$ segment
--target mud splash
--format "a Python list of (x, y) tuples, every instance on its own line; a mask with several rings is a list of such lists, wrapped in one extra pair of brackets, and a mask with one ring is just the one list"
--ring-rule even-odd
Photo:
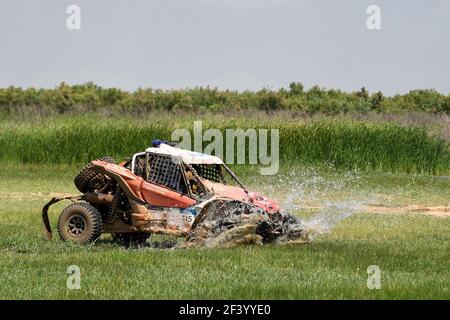
[[(330, 232), (337, 224), (346, 219), (355, 213), (360, 212), (366, 199), (361, 201), (361, 198), (367, 198), (359, 192), (357, 187), (360, 177), (357, 171), (348, 172), (339, 176), (334, 177), (331, 179), (319, 174), (315, 169), (309, 169), (299, 172), (292, 172), (284, 177), (280, 177), (279, 182), (273, 185), (274, 188), (285, 186), (287, 196), (281, 205), (285, 212), (295, 217), (296, 223), (296, 228), (304, 230), (306, 237), (306, 241), (312, 241), (319, 236)], [(323, 200), (323, 194), (339, 194), (344, 188), (354, 188), (354, 199), (338, 200)], [(312, 216), (306, 217), (299, 216), (303, 212), (314, 212)], [(310, 203), (316, 204), (312, 207)]]
[[(227, 213), (216, 214), (224, 210), (215, 208), (211, 212), (211, 216), (200, 226), (195, 229), (195, 235), (177, 247), (205, 247), (209, 248), (226, 247), (232, 247), (247, 244), (252, 244), (256, 245), (268, 243), (272, 244), (305, 243), (312, 241), (321, 235), (329, 232), (340, 222), (361, 210), (363, 202), (355, 199), (343, 201), (322, 200), (323, 194), (332, 194), (337, 192), (350, 184), (354, 185), (359, 176), (354, 171), (332, 179), (328, 179), (320, 175), (314, 170), (306, 170), (301, 172), (292, 172), (285, 176), (279, 176), (268, 184), (265, 193), (271, 197), (281, 192), (285, 197), (281, 204), (283, 211), (283, 219), (275, 228), (278, 235), (272, 238), (268, 237), (261, 228), (268, 227), (274, 229), (274, 224), (261, 212), (244, 213), (244, 208), (229, 208)], [(314, 215), (307, 217), (301, 217), (300, 213), (311, 210), (311, 206), (306, 204), (316, 200), (317, 206), (314, 210)]]
[(361, 211), (362, 203), (355, 201), (349, 201), (345, 202), (335, 202), (337, 203), (329, 202), (316, 214), (309, 218), (300, 218), (296, 217), (298, 228), (304, 230), (308, 241), (312, 241), (319, 236), (328, 233), (340, 222), (354, 214)]

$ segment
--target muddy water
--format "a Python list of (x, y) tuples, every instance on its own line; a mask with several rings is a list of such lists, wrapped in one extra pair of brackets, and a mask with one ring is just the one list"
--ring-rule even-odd
[[(365, 202), (369, 200), (366, 195), (363, 195), (357, 186), (360, 178), (357, 172), (348, 172), (332, 179), (323, 176), (313, 169), (309, 169), (298, 172), (292, 172), (286, 176), (281, 176), (275, 180), (271, 187), (273, 194), (277, 193), (277, 189), (283, 189), (285, 195), (284, 200), (279, 203), (286, 213), (296, 216), (298, 227), (305, 231), (307, 237), (306, 241), (313, 241), (316, 237), (329, 232), (340, 222), (354, 214), (361, 211)], [(343, 189), (352, 190), (352, 199), (347, 196), (345, 200), (327, 199), (323, 195), (339, 194)], [(299, 212), (315, 212), (307, 217), (299, 216)]]
[[(292, 172), (285, 176), (280, 175), (276, 177), (269, 183), (265, 187), (264, 193), (269, 197), (282, 194), (284, 198), (280, 203), (284, 213), (287, 217), (288, 222), (283, 225), (283, 233), (273, 243), (278, 244), (293, 243), (303, 243), (312, 241), (317, 237), (332, 230), (337, 224), (363, 208), (364, 201), (361, 200), (361, 196), (356, 187), (353, 194), (356, 198), (342, 200), (326, 199), (323, 195), (337, 194), (343, 189), (349, 190), (360, 177), (355, 173), (342, 174), (338, 177), (331, 179), (322, 176), (313, 170), (303, 170), (299, 172)], [(181, 247), (207, 247), (211, 248), (224, 247), (231, 247), (246, 244), (262, 244), (264, 239), (256, 233), (258, 219), (254, 218), (253, 222), (246, 220), (230, 229), (220, 230), (220, 232), (208, 232), (206, 237), (202, 237), (202, 241), (182, 243)], [(314, 214), (305, 217), (298, 214), (305, 211), (311, 212), (311, 202), (315, 203)]]

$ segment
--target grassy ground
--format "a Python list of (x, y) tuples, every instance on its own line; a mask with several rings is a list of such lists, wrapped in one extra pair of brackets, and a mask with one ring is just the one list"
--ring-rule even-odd
[[(302, 200), (318, 203), (342, 204), (340, 212), (327, 212), (329, 217), (344, 213), (350, 206), (353, 214), (338, 222), (330, 232), (319, 236), (308, 245), (252, 246), (229, 249), (199, 249), (161, 250), (149, 248), (127, 250), (110, 242), (106, 236), (93, 246), (81, 247), (57, 240), (49, 242), (41, 238), (40, 208), (54, 192), (75, 193), (72, 180), (77, 167), (50, 165), (2, 165), (0, 174), (0, 298), (24, 299), (143, 298), (149, 299), (170, 298), (231, 298), (318, 299), (363, 298), (450, 298), (450, 218), (438, 218), (415, 214), (365, 214), (352, 207), (354, 203), (368, 203), (445, 205), (450, 202), (450, 183), (448, 177), (400, 174), (335, 172), (332, 168), (315, 169), (307, 168), (293, 168), (275, 177), (252, 177), (251, 171), (238, 169), (244, 175), (243, 180), (252, 187), (277, 198), (294, 213), (307, 219), (315, 215), (301, 207)], [(81, 268), (81, 290), (66, 290), (67, 267), (74, 264)], [(367, 289), (367, 268), (371, 265), (378, 265), (381, 270), (381, 290)], [(59, 204), (50, 211), (53, 225), (59, 212), (65, 204)]]

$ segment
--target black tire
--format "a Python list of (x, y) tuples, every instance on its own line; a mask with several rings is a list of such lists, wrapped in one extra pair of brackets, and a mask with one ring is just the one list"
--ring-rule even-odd
[[(104, 175), (94, 170), (93, 169), (93, 165), (90, 163), (83, 168), (74, 179), (74, 183), (76, 187), (80, 192), (85, 193), (90, 191), (94, 191), (102, 188), (106, 184), (106, 179)], [(112, 157), (107, 156), (96, 159), (98, 160), (116, 164), (116, 161)]]
[(64, 241), (70, 241), (82, 244), (87, 244), (94, 241), (101, 236), (102, 228), (102, 220), (100, 212), (94, 207), (88, 203), (84, 202), (76, 202), (66, 207), (59, 216), (57, 224), (58, 231), (60, 238)]
[(112, 236), (113, 240), (119, 243), (128, 247), (143, 246), (146, 242), (149, 237), (150, 237), (150, 233), (142, 232), (135, 232), (131, 233), (113, 233)]

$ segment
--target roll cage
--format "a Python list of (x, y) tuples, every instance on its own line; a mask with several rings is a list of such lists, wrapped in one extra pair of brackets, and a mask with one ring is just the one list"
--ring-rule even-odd
[(208, 198), (214, 194), (214, 190), (209, 189), (203, 182), (204, 179), (219, 183), (228, 184), (224, 177), (224, 171), (230, 176), (233, 181), (247, 193), (247, 190), (237, 176), (224, 164), (190, 164), (184, 161), (181, 157), (172, 155), (156, 153), (146, 151), (134, 154), (128, 166), (131, 172), (147, 181), (173, 190), (197, 200)]

